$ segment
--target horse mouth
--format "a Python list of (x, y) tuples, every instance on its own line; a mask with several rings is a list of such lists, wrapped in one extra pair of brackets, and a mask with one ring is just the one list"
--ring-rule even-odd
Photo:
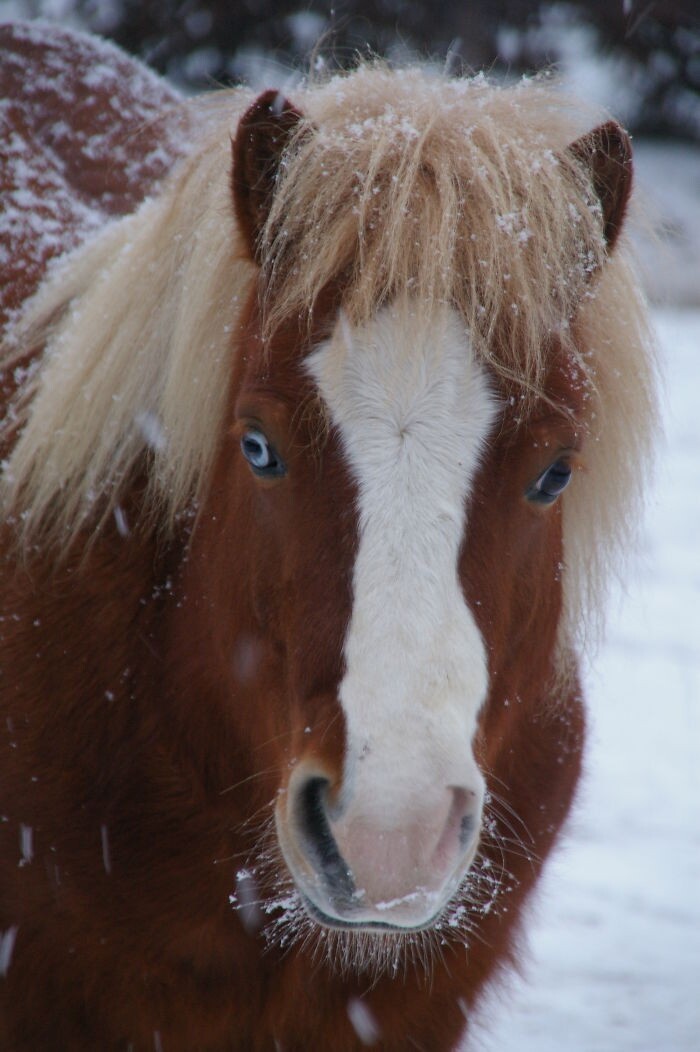
[(431, 929), (438, 923), (446, 907), (442, 907), (424, 921), (411, 925), (398, 924), (387, 921), (374, 919), (362, 919), (340, 918), (326, 913), (307, 896), (301, 889), (299, 893), (304, 907), (312, 920), (329, 929), (356, 933), (365, 932), (376, 934), (398, 935), (415, 933)]

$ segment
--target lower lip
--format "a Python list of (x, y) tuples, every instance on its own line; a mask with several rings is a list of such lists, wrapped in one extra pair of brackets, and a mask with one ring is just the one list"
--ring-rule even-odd
[(433, 915), (421, 924), (413, 926), (393, 925), (387, 922), (370, 920), (354, 922), (327, 915), (316, 906), (307, 896), (302, 894), (302, 900), (307, 911), (314, 920), (331, 929), (356, 932), (365, 931), (397, 935), (418, 932), (432, 927), (439, 918), (441, 911)]

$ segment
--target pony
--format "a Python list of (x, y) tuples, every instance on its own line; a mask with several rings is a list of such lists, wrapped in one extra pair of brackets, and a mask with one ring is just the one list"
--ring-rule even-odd
[(632, 183), (631, 140), (618, 123), (582, 112), (548, 79), (507, 85), (373, 63), (283, 92), (228, 89), (186, 101), (109, 45), (32, 23), (3, 29), (3, 447), (0, 654), (0, 1042), (1, 1048), (186, 1052), (458, 1049), (486, 988), (517, 961), (524, 911), (569, 812), (581, 772), (586, 724), (580, 667), (599, 631), (606, 588), (629, 551), (653, 445), (656, 418), (654, 344), (623, 232)]

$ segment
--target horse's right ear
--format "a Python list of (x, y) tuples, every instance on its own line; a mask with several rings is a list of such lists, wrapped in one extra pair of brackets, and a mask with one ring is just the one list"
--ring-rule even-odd
[(281, 158), (294, 130), (302, 118), (302, 114), (279, 91), (269, 90), (258, 97), (242, 117), (232, 143), (233, 164), (232, 185), (236, 218), (249, 246), (252, 259), (259, 259), (259, 239), (270, 210)]
[(632, 149), (629, 136), (620, 125), (611, 120), (599, 126), (570, 145), (568, 150), (587, 170), (595, 193), (600, 203), (602, 213), (603, 233), (608, 253), (612, 250), (622, 227), (632, 187)]

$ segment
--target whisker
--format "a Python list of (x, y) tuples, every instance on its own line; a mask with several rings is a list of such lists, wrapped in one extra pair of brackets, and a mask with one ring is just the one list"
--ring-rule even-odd
[(269, 768), (259, 771), (253, 773), (220, 791), (218, 795), (224, 795), (233, 791), (248, 783), (260, 778), (262, 778), (272, 773), (276, 770), (276, 767), (269, 767)]
[(487, 806), (489, 806), (494, 802), (500, 806), (504, 810), (520, 825), (530, 841), (535, 844), (534, 838), (527, 825), (522, 818), (506, 798), (502, 797), (501, 795), (490, 789), (487, 794)]
[(244, 903), (234, 894), (230, 897), (233, 909), (253, 908), (261, 914), (260, 933), (266, 953), (276, 952), (285, 958), (291, 951), (304, 955), (313, 971), (330, 970), (343, 978), (364, 976), (370, 990), (387, 974), (399, 982), (410, 974), (430, 989), (436, 965), (449, 971), (448, 955), (466, 951), (473, 942), (489, 948), (489, 941), (484, 929), (484, 918), (505, 909), (504, 899), (518, 884), (508, 867), (508, 859), (525, 858), (532, 864), (538, 861), (532, 850), (528, 829), (508, 802), (491, 790), (487, 794), (482, 834), (482, 846), (460, 887), (432, 930), (401, 933), (333, 930), (323, 927), (309, 914), (285, 864), (276, 835), (274, 812), (276, 795), (240, 824), (240, 829), (249, 839), (250, 849), (226, 860), (241, 860), (241, 872), (251, 881), (252, 896), (246, 895)]

